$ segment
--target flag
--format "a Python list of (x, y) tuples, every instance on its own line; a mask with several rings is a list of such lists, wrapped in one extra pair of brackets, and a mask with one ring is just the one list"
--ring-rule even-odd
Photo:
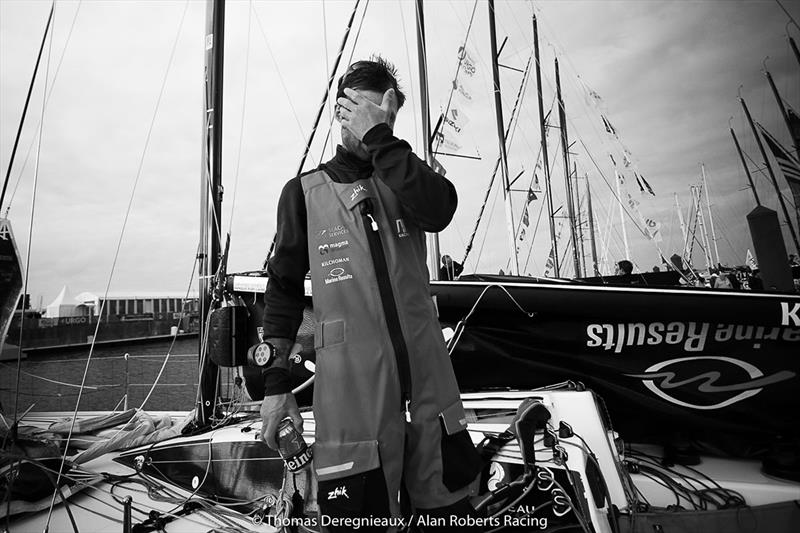
[(468, 116), (456, 102), (449, 109), (446, 114), (441, 114), (441, 124), (435, 135), (435, 139), (438, 144), (434, 146), (438, 150), (439, 146), (443, 147), (446, 151), (453, 153), (460, 153), (463, 155), (473, 155), (477, 156), (477, 146), (471, 150), (465, 149), (465, 145), (470, 146), (470, 142), (465, 137), (465, 132), (470, 121)]
[(655, 220), (649, 217), (645, 219), (645, 228), (648, 235), (650, 239), (656, 242), (662, 242), (662, 237), (660, 232), (661, 228), (661, 224)]
[(758, 267), (755, 257), (754, 257), (749, 248), (748, 247), (746, 254), (745, 264), (753, 270), (757, 269)]
[[(537, 197), (534, 191), (530, 187), (527, 196), (527, 204), (537, 199)], [(534, 174), (535, 178), (535, 182), (538, 187), (538, 179)]]
[(644, 193), (646, 190), (650, 195), (655, 196), (653, 189), (643, 176), (639, 175), (634, 172), (634, 176), (635, 175), (640, 188), (640, 192)]
[(773, 154), (779, 168), (787, 182), (792, 193), (797, 217), (800, 222), (800, 163), (760, 124), (757, 123), (763, 137)]
[(770, 148), (780, 169), (791, 186), (794, 181), (800, 186), (800, 164), (768, 131), (760, 124), (758, 124), (765, 141)]
[[(528, 227), (530, 223), (529, 218), (528, 205), (526, 204), (523, 209), (522, 218), (522, 224), (527, 227)], [(520, 238), (521, 241), (524, 236), (524, 228), (522, 231), (522, 235)]]
[(467, 102), (471, 102), (475, 93), (474, 87), (477, 70), (477, 63), (474, 59), (474, 55), (464, 46), (460, 46), (458, 52), (459, 68), (456, 77), (453, 81), (453, 89), (457, 95)]
[(629, 152), (625, 151), (623, 154), (623, 163), (626, 168), (630, 167), (631, 166), (631, 162), (628, 156)]
[(555, 265), (554, 252), (554, 248), (551, 246), (550, 252), (545, 264), (544, 277), (551, 277), (551, 274), (554, 269)]
[(608, 133), (616, 136), (617, 133), (615, 129), (611, 124), (609, 120), (603, 115), (601, 115), (601, 118), (603, 122), (605, 129)]
[[(529, 191), (529, 196), (535, 191), (537, 192), (541, 192), (541, 188), (538, 176), (534, 170), (534, 181), (533, 185), (534, 191), (533, 191)], [(538, 199), (534, 193), (533, 196), (532, 200)]]

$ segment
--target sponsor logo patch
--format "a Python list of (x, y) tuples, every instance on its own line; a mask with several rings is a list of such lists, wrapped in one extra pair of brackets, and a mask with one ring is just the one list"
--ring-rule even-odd
[(350, 196), (350, 201), (354, 201), (361, 194), (359, 193), (365, 192), (367, 191), (366, 187), (362, 184), (360, 184), (354, 187), (353, 186), (352, 192)]
[(333, 243), (328, 243), (322, 244), (318, 246), (318, 250), (320, 255), (325, 255), (331, 252), (345, 249), (349, 247), (349, 240), (343, 240)]
[(334, 490), (328, 492), (327, 500), (333, 500), (342, 497), (349, 499), (349, 495), (347, 493), (347, 487), (343, 485), (343, 486), (335, 488)]
[(399, 238), (403, 238), (409, 236), (406, 226), (403, 219), (401, 218), (395, 220), (396, 226), (397, 234)]
[(315, 231), (316, 238), (319, 240), (330, 238), (334, 238), (343, 236), (349, 233), (349, 230), (345, 226), (341, 224), (337, 224), (326, 228), (322, 228)]
[(346, 272), (345, 268), (339, 267), (331, 269), (328, 275), (324, 280), (324, 283), (327, 285), (353, 279), (353, 275)]
[(338, 264), (349, 263), (351, 258), (347, 257), (341, 257), (339, 258), (335, 258), (324, 261), (321, 264), (322, 267), (326, 267)]

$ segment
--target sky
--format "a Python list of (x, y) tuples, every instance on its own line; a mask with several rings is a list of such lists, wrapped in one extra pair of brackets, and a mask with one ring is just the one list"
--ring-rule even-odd
[[(674, 194), (686, 218), (692, 201), (688, 186), (700, 184), (701, 162), (706, 172), (720, 262), (741, 265), (751, 244), (745, 216), (755, 205), (728, 129), (733, 126), (754, 171), (762, 161), (737, 99), (741, 94), (754, 117), (788, 147), (791, 143), (763, 71), (766, 63), (786, 104), (800, 109), (800, 66), (788, 45), (787, 34), (800, 41), (800, 32), (776, 1), (521, 1), (496, 1), (498, 42), (508, 38), (500, 54), (500, 64), (523, 71), (532, 49), (531, 15), (535, 12), (539, 26), (544, 107), (550, 122), (548, 140), (554, 203), (563, 215), (565, 191), (557, 115), (553, 58), (559, 59), (571, 158), (577, 168), (584, 221), (588, 175), (603, 273), (626, 255), (609, 154), (627, 147), (633, 166), (651, 184), (656, 196), (635, 194), (641, 215), (660, 223), (661, 242), (645, 238), (635, 212), (625, 217), (630, 256), (639, 270), (647, 270), (683, 247)], [(74, 292), (184, 291), (190, 286), (198, 244), (205, 1), (101, 1), (57, 1), (51, 37), (47, 41), (2, 210), (10, 218), (27, 271), (32, 303), (49, 303), (65, 284)], [(229, 272), (260, 269), (275, 229), (277, 200), (284, 182), (294, 177), (353, 5), (351, 1), (241, 1), (227, 2), (223, 146), (224, 231), (232, 234)], [(428, 0), (425, 13), (430, 105), (434, 121), (448, 100), (458, 63), (457, 51), (464, 41), (476, 67), (472, 104), (462, 104), (464, 153), (479, 154), (480, 160), (438, 156), (459, 193), (459, 207), (452, 225), (440, 235), (441, 250), (461, 262), (499, 153), (492, 95), (487, 4), (473, 1)], [(371, 1), (365, 10), (362, 1), (341, 66), (377, 52), (395, 62), (408, 100), (394, 130), (422, 155), (420, 102), (413, 1)], [(5, 175), (50, 6), (47, 1), (0, 0), (0, 167)], [(521, 175), (511, 196), (514, 225), (518, 229), (534, 170), (544, 188), (544, 173), (536, 168), (541, 146), (535, 76), (529, 77), (508, 149), (509, 176)], [(487, 208), (464, 271), (509, 272), (510, 246), (499, 178), (490, 192)], [(543, 193), (530, 203), (525, 239), (518, 240), (520, 272), (541, 276), (551, 247)], [(517, 70), (501, 68), (502, 111), (508, 121), (523, 75)], [(322, 146), (331, 120), (328, 108), (305, 170), (331, 155), (331, 145)], [(765, 172), (753, 173), (763, 204), (777, 210), (777, 197)], [(559, 253), (565, 252), (569, 231), (560, 217)], [(615, 126), (618, 141), (604, 133), (600, 112)], [(562, 275), (572, 276), (572, 259), (562, 257)], [(798, 5), (782, 1), (791, 16), (800, 21)], [(695, 245), (694, 263), (703, 268), (703, 255)], [(338, 143), (340, 133), (334, 124), (330, 137)], [(602, 99), (587, 97), (587, 86)]]

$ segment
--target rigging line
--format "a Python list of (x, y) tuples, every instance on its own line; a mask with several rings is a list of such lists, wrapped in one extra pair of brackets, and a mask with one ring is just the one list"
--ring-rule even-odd
[[(33, 378), (64, 386), (80, 388), (81, 384), (76, 384), (59, 381), (48, 378), (41, 376), (22, 370), (21, 369), (21, 373)], [(118, 384), (116, 385), (107, 385), (89, 386), (85, 386), (86, 389), (95, 390), (101, 387), (115, 387), (120, 385)], [(5, 363), (0, 363), (0, 366), (7, 367), (13, 366)]]
[[(352, 23), (356, 13), (360, 0), (356, 0), (356, 3), (347, 26), (336, 61), (330, 75), (329, 81), (323, 101), (318, 109), (318, 113), (311, 133), (308, 140), (297, 174), (301, 173), (307, 155), (309, 155), (312, 142), (319, 125), (319, 121), (328, 97), (338, 66), (347, 43), (347, 39), (352, 27)], [(353, 46), (348, 59), (348, 65), (352, 64), (351, 63), (369, 5), (369, 0), (366, 0), (357, 31), (353, 42)], [(263, 269), (266, 269), (275, 247), (277, 236), (277, 231), (274, 231), (266, 257), (263, 263)], [(331, 132), (335, 118), (331, 116), (321, 151), (321, 157), (323, 157), (331, 136)], [(316, 166), (317, 164), (312, 155), (313, 164)]]
[[(533, 252), (535, 236), (537, 235), (540, 223), (544, 209), (545, 203), (543, 200), (540, 204), (536, 224), (534, 228), (533, 235), (531, 239), (531, 243), (528, 252), (524, 266), (524, 270), (527, 270), (528, 265), (532, 257), (532, 252)], [(535, 260), (533, 264), (534, 270), (538, 271), (538, 266)]]
[[(358, 42), (365, 18), (369, 4), (369, 0), (366, 0), (365, 5), (353, 43), (353, 46), (348, 57), (348, 66), (352, 63), (352, 59), (354, 55), (356, 46)], [(335, 118), (335, 116), (328, 125), (326, 136), (323, 142), (322, 152), (323, 154), (326, 149), (331, 136), (331, 132)], [(344, 41), (342, 50), (344, 50)]]
[[(722, 225), (720, 231), (720, 232), (727, 243), (734, 257), (740, 257), (740, 250), (738, 251), (733, 245), (728, 236), (726, 229), (726, 225)], [(718, 218), (721, 218), (721, 214), (715, 205), (713, 210), (718, 211)], [(735, 261), (739, 261), (736, 258)]]
[[(164, 92), (188, 9), (190, 0), (186, 0), (167, 64), (167, 66), (145, 140), (145, 142), (138, 166), (125, 214), (122, 227), (105, 289), (104, 298), (97, 316), (102, 316), (122, 246), (122, 242), (133, 205), (136, 190), (141, 177), (144, 162)], [(67, 437), (59, 471), (59, 481), (66, 459), (70, 440), (80, 404), (82, 389), (78, 395), (69, 432)], [(81, 381), (82, 387), (85, 383), (98, 335), (99, 328), (102, 321), (98, 319)], [(49, 526), (55, 501), (55, 494), (54, 494), (48, 511), (47, 526)]]
[[(30, 268), (30, 258), (33, 245), (32, 239), (35, 216), (36, 195), (38, 187), (38, 180), (41, 152), (41, 145), (43, 130), (39, 130), (34, 172), (34, 180), (31, 203), (31, 213), (29, 225), (28, 242), (26, 254), (25, 276), (23, 294), (27, 294)], [(43, 93), (40, 123), (43, 124), (49, 74), (50, 61), (52, 45), (53, 26), (50, 26), (50, 38), (45, 73), (45, 87)], [(21, 366), (22, 342), (20, 343), (17, 360), (17, 368), (15, 392), (14, 423), (17, 423), (19, 389)], [(59, 476), (54, 484), (54, 490), (51, 501), (45, 530), (47, 530), (55, 503), (57, 494), (63, 498), (61, 492), (58, 488), (58, 483), (60, 479), (60, 471), (63, 470), (66, 454), (66, 449), (59, 471)], [(22, 339), (24, 318), (25, 314), (23, 311), (20, 323), (20, 340)], [(55, 0), (51, 5), (51, 18), (55, 18)]]
[[(771, 180), (765, 175), (765, 171), (767, 168), (768, 163), (766, 161), (763, 166), (756, 161), (747, 153), (743, 152), (744, 156), (755, 166), (754, 173), (759, 176), (771, 185)], [(791, 197), (781, 190), (780, 192), (776, 194), (776, 199), (779, 193), (781, 195), (789, 207), (797, 209), (793, 201), (793, 197)]]
[(579, 141), (586, 151), (587, 156), (589, 157), (598, 172), (610, 190), (612, 195), (622, 206), (623, 210), (635, 227), (641, 234), (651, 240), (644, 229), (640, 226), (633, 216), (611, 186), (602, 170), (599, 166), (582, 139)]
[(240, 123), (239, 137), (234, 178), (234, 184), (230, 212), (228, 231), (229, 237), (232, 231), (238, 187), (244, 131), (245, 113), (247, 98), (247, 90), (249, 74), (249, 68), (250, 54), (253, 1), (249, 0), (249, 4), (247, 33), (246, 38), (245, 70)]
[[(139, 410), (143, 410), (145, 405), (149, 400), (161, 378), (168, 362), (172, 354), (173, 349), (177, 340), (178, 331), (177, 327), (169, 348), (159, 371), (149, 391), (144, 399), (139, 406)], [(193, 262), (192, 272), (187, 289), (185, 300), (188, 299), (188, 296), (194, 283), (194, 276), (197, 271), (197, 267), (200, 262), (195, 259)], [(184, 314), (186, 303), (188, 302), (184, 301), (181, 314)], [(200, 251), (200, 243), (198, 243), (197, 253), (195, 255), (196, 258)], [(180, 317), (178, 320), (182, 320)]]
[[(465, 264), (470, 252), (488, 200), (489, 195), (495, 181), (501, 158), (498, 155), (485, 197), (480, 209), (471, 235), (468, 243), (466, 247), (464, 256), (461, 263)], [(507, 126), (505, 130), (503, 142), (510, 141), (513, 136), (513, 132), (516, 130), (515, 125), (520, 115), (516, 112), (528, 78), (529, 69), (526, 66), (526, 76), (524, 77), (517, 94), (515, 103)], [(528, 66), (529, 68), (531, 60), (529, 56)]]
[[(558, 150), (554, 150), (553, 153), (552, 160), (550, 163), (550, 168), (553, 168), (558, 157)], [(534, 231), (534, 239), (538, 230), (539, 220), (542, 214), (542, 210), (544, 206), (544, 201), (540, 207), (539, 218), (537, 218), (537, 230)], [(531, 244), (525, 266), (527, 267), (529, 259), (531, 255), (534, 243), (532, 238)], [(552, 100), (550, 108), (551, 112), (555, 102), (555, 94)], [(540, 153), (537, 157), (537, 161), (538, 163), (539, 156), (542, 155), (542, 149), (540, 143)], [(546, 160), (543, 164), (547, 164)], [(534, 174), (536, 168), (534, 166)], [(558, 200), (561, 198), (556, 198), (554, 199)], [(547, 142), (546, 139), (542, 142)], [(544, 184), (547, 186), (548, 184)], [(560, 140), (559, 143), (560, 146)], [(552, 248), (552, 242), (551, 245)]]
[[(335, 78), (352, 26), (360, 1), (356, 0), (354, 7), (344, 33), (343, 39), (333, 67), (330, 71), (327, 85), (321, 102), (318, 108), (316, 117), (311, 131), (305, 146), (296, 174), (301, 175), (305, 161), (309, 154), (323, 112), (328, 103), (331, 88), (334, 82)], [(312, 161), (316, 167), (317, 163), (314, 161), (312, 155)]]
[[(49, 92), (48, 91), (45, 106), (45, 110), (55, 88), (55, 86), (65, 54), (72, 35), (80, 8), (83, 0), (79, 0), (65, 42), (54, 73), (52, 79)], [(36, 141), (37, 133), (34, 133), (19, 171), (11, 194), (6, 209), (6, 217), (7, 217), (21, 181), (22, 176), (29, 160), (31, 153)], [(41, 126), (41, 121), (39, 121), (34, 129), (35, 132), (38, 132)]]
[[(41, 59), (49, 33), (51, 37), (51, 44), (49, 48), (52, 49), (52, 40), (51, 23), (54, 16), (55, 6), (55, 1), (53, 0), (51, 6), (34, 68), (25, 101), (17, 132), (15, 138), (0, 197), (0, 207), (2, 206), (6, 193), (20, 137), (22, 132), (30, 101), (33, 91)], [(44, 109), (45, 96), (43, 99), (42, 109)], [(48, 57), (48, 67), (49, 65), (49, 55)], [(46, 88), (44, 93), (46, 96)]]
[[(330, 72), (327, 26), (326, 0), (321, 0), (322, 8), (323, 43), (323, 50), (325, 61), (325, 72)], [(333, 122), (332, 107), (328, 101), (328, 116), (329, 122)], [(331, 145), (331, 152), (330, 157), (334, 157), (335, 153), (333, 145)]]
[[(597, 203), (600, 214), (606, 213), (605, 234), (604, 236), (601, 235), (602, 242), (601, 243), (601, 260), (607, 264), (609, 254), (612, 253), (611, 246), (613, 245), (616, 251), (615, 253), (620, 256), (624, 255), (622, 248), (620, 247), (621, 237), (619, 230), (616, 225), (612, 223), (614, 216), (613, 207), (607, 207), (601, 195), (597, 195)], [(591, 183), (590, 187), (595, 188)], [(617, 238), (612, 240), (612, 236)]]
[[(292, 102), (291, 96), (281, 72), (280, 68), (270, 45), (257, 9), (253, 8), (253, 12), (255, 15), (256, 22), (260, 31), (268, 52), (276, 69), (276, 73), (279, 81), (284, 92), (291, 111), (300, 132), (301, 137), (305, 137), (305, 133), (303, 127), (296, 110)], [(312, 155), (312, 161), (316, 166), (316, 162)]]
[[(475, 262), (477, 272), (477, 266), (479, 263), (489, 231), (492, 217), (497, 201), (499, 194), (500, 189), (496, 188), (494, 197), (490, 212), (489, 220), (487, 221), (486, 228), (483, 239), (481, 242), (481, 245), (478, 251), (478, 257)], [(491, 191), (491, 188), (488, 190)]]
[[(34, 173), (34, 179), (31, 202), (29, 224), (23, 287), (23, 295), (28, 294), (28, 286), (35, 210), (38, 185), (38, 175), (41, 150), (42, 129), (38, 133), (38, 139)], [(43, 122), (49, 73), (50, 54), (52, 47), (53, 26), (51, 22), (55, 17), (55, 1), (53, 0), (35, 69), (37, 72), (44, 46), (50, 33), (50, 41), (46, 63), (45, 78), (41, 112), (41, 118)], [(23, 329), (26, 315), (23, 311), (20, 322), (20, 344), (17, 351), (16, 381), (15, 390), (14, 415), (12, 428), (16, 428), (18, 414), (19, 392), (19, 387), (21, 375)], [(26, 111), (29, 102), (34, 80), (32, 80), (25, 107)], [(20, 131), (24, 120), (24, 112), (20, 125)], [(8, 173), (11, 169), (11, 163), (9, 163)], [(3, 193), (8, 179), (7, 175)]]
[[(408, 34), (404, 17), (402, 0), (398, 0), (398, 9), (400, 14), (401, 26), (403, 30), (403, 34), (405, 47), (407, 66), (409, 74), (410, 94), (412, 110), (416, 107), (416, 103), (415, 96), (416, 92), (414, 89), (413, 78), (410, 74), (412, 71), (412, 67), (410, 53), (410, 48), (408, 40)], [(419, 141), (419, 131), (420, 131), (418, 118), (416, 112), (411, 112), (414, 124), (414, 145), (417, 150), (420, 146)]]

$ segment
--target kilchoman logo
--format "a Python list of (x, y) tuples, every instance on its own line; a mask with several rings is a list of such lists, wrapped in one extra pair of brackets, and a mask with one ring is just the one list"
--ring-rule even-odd
[(351, 262), (349, 257), (341, 257), (339, 258), (335, 258), (331, 259), (321, 262), (321, 266), (324, 267), (328, 267), (339, 264), (347, 263)]
[[(684, 407), (701, 410), (711, 410), (720, 409), (754, 396), (761, 392), (763, 388), (795, 377), (795, 372), (782, 370), (765, 377), (762, 371), (750, 363), (729, 357), (715, 356), (698, 356), (673, 359), (660, 362), (649, 367), (641, 374), (624, 374), (630, 377), (641, 379), (644, 386), (659, 397), (671, 403)], [(687, 370), (693, 363), (706, 360), (716, 362), (717, 366), (722, 366), (726, 376), (739, 375), (738, 382), (723, 384), (718, 384), (723, 374), (717, 370), (707, 371), (699, 374)], [(694, 397), (699, 393), (714, 395), (708, 404), (701, 405), (687, 402), (677, 397), (682, 389), (686, 391), (689, 386), (694, 386)], [(724, 399), (719, 401), (720, 395), (728, 396)], [(742, 379), (745, 375), (749, 378)]]

